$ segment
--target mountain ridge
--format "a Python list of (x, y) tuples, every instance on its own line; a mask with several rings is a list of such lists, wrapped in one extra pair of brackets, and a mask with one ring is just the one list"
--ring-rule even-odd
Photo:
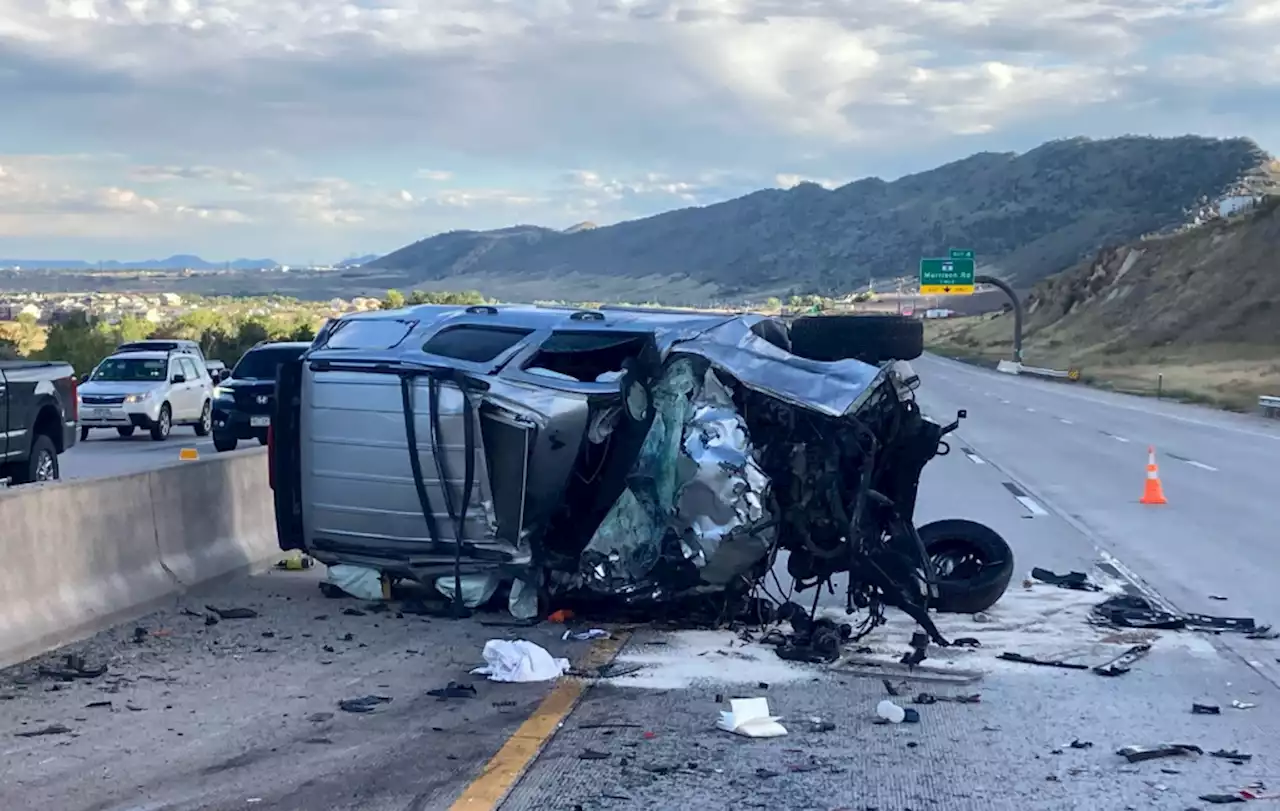
[(914, 274), (920, 257), (944, 254), (949, 247), (974, 248), (982, 271), (1002, 276), (1024, 289), (1104, 246), (1180, 227), (1208, 202), (1254, 186), (1277, 188), (1276, 162), (1251, 139), (1129, 137), (1107, 139), (1074, 138), (1052, 141), (1023, 153), (983, 152), (891, 181), (869, 176), (830, 190), (809, 181), (788, 189), (763, 189), (719, 203), (670, 211), (609, 226), (563, 231), (525, 224), (489, 231), (453, 231), (417, 241), (369, 263), (364, 267), (400, 272), (417, 282), (446, 282), (451, 278), (536, 278), (576, 285), (582, 277), (681, 277), (717, 288), (724, 296), (780, 291), (838, 293), (863, 285), (869, 279)]
[(131, 261), (109, 260), (96, 261), (51, 259), (18, 259), (0, 258), (0, 268), (18, 267), (33, 270), (223, 270), (256, 270), (281, 266), (275, 260), (239, 258), (225, 262), (211, 262), (191, 254), (176, 254), (166, 258)]

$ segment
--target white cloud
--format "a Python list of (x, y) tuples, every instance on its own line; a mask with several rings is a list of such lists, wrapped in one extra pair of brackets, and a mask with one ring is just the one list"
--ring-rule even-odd
[(22, 192), (42, 217), (4, 202), (4, 235), (25, 234), (24, 247), (105, 246), (95, 234), (127, 234), (158, 248), (262, 255), (388, 249), (436, 230), (527, 222), (561, 225), (577, 214), (603, 221), (718, 199), (760, 186), (922, 169), (982, 149), (1022, 149), (1052, 137), (1140, 132), (1253, 135), (1266, 146), (1280, 144), (1280, 65), (1280, 6), (1273, 0), (880, 0), (430, 0), (0, 0), (0, 104), (9, 113), (0, 132), (0, 154), (65, 153), (56, 167), (25, 158)]

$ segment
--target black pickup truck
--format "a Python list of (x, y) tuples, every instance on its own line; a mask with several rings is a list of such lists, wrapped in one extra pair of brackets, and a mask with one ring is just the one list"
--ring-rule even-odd
[(73, 447), (76, 441), (78, 416), (77, 385), (73, 368), (64, 362), (0, 361), (0, 481), (6, 480), (15, 485), (59, 479), (58, 455)]

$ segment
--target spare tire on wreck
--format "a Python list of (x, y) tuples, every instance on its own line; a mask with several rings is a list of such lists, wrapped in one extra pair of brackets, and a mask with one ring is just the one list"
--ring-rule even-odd
[(790, 333), (793, 354), (818, 361), (834, 361), (853, 358), (873, 365), (893, 360), (910, 361), (923, 354), (923, 324), (919, 319), (893, 314), (841, 315), (817, 315), (798, 318), (791, 324)]
[(979, 613), (993, 607), (1004, 594), (1013, 576), (1015, 564), (1013, 553), (1009, 545), (997, 532), (983, 524), (963, 519), (945, 519), (923, 525), (916, 530), (937, 574), (939, 596), (931, 607), (942, 613)]

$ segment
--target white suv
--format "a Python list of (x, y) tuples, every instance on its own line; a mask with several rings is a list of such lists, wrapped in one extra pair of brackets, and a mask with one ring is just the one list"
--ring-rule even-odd
[(187, 351), (136, 351), (115, 352), (102, 361), (78, 390), (80, 437), (83, 442), (92, 428), (114, 428), (123, 437), (131, 436), (138, 427), (148, 430), (153, 440), (161, 441), (167, 438), (174, 424), (192, 425), (198, 437), (210, 433), (213, 384), (201, 358)]

